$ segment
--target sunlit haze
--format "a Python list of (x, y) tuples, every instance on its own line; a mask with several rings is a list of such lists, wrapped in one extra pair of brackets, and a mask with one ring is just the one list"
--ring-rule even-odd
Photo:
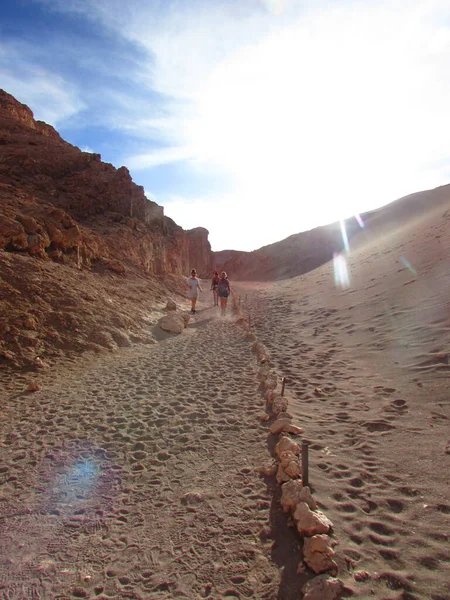
[(128, 167), (135, 182), (145, 188), (147, 196), (164, 206), (165, 213), (185, 229), (200, 226), (208, 228), (213, 249), (252, 250), (299, 232), (383, 205), (404, 195), (450, 182), (448, 143), (450, 136), (450, 4), (441, 0), (422, 2), (415, 1), (229, 0), (162, 0), (25, 0), (3, 0), (0, 27), (0, 86), (33, 109), (35, 117), (54, 125), (65, 139), (86, 151), (101, 153), (103, 161)]

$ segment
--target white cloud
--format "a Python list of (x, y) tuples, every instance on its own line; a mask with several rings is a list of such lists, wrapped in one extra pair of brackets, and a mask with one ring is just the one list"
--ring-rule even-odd
[(448, 182), (448, 140), (450, 136), (450, 80), (447, 67), (450, 62), (450, 5), (442, 0), (430, 2), (407, 0), (343, 2), (280, 0), (261, 0), (260, 4), (224, 1), (198, 2), (130, 0), (126, 12), (119, 0), (61, 0), (60, 10), (76, 10), (146, 51), (136, 81), (143, 89), (163, 95), (164, 109), (137, 101), (134, 115), (132, 94), (123, 94), (124, 115), (118, 115), (116, 125), (134, 135), (158, 140), (162, 148), (155, 150), (153, 146), (126, 160), (131, 168), (142, 169), (181, 160), (190, 162), (199, 171), (219, 170), (228, 175), (233, 195), (197, 200), (173, 199), (166, 206), (180, 214), (180, 223), (205, 224), (220, 247), (226, 245), (225, 233), (217, 227), (217, 217), (233, 222), (232, 235), (238, 231), (241, 215), (251, 224), (256, 218), (258, 225), (251, 237), (244, 228), (240, 233), (241, 247), (251, 239), (275, 239), (327, 221), (372, 208), (404, 194)]
[(183, 148), (164, 148), (152, 151), (148, 153), (134, 156), (125, 159), (127, 166), (132, 169), (137, 170), (146, 169), (165, 164), (187, 160), (192, 157), (190, 156), (189, 149)]
[(31, 49), (26, 44), (12, 44), (0, 43), (0, 86), (19, 100), (29, 106), (33, 111), (35, 118), (46, 122), (56, 127), (66, 119), (83, 109), (85, 105), (73, 85), (65, 78), (38, 65), (32, 57)]

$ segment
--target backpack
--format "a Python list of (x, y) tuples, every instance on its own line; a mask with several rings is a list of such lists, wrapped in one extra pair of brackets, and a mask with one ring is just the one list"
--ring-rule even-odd
[(223, 296), (228, 296), (229, 290), (229, 283), (228, 279), (222, 278), (219, 282), (218, 287), (219, 293)]

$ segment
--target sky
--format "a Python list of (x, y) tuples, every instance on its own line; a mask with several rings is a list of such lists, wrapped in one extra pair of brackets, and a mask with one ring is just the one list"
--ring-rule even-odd
[(147, 197), (164, 206), (164, 213), (184, 228), (207, 227), (213, 250), (253, 250), (299, 232), (370, 210), (407, 194), (450, 183), (450, 3), (446, 0), (65, 0), (2, 0), (0, 19), (0, 87), (31, 108), (36, 118), (55, 126), (64, 139), (85, 151), (100, 153), (103, 160), (117, 167), (126, 166), (136, 184), (144, 186)]

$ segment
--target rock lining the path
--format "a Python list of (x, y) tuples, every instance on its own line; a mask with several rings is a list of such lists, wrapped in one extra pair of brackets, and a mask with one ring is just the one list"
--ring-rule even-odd
[(319, 575), (306, 583), (302, 590), (303, 594), (303, 600), (334, 600), (339, 597), (343, 587), (342, 583), (340, 580), (325, 574)]
[[(245, 335), (245, 339), (254, 341), (252, 348), (261, 366), (258, 372), (258, 376), (266, 403), (266, 415), (272, 422), (269, 426), (269, 436), (280, 436), (275, 448), (276, 461), (259, 469), (262, 474), (268, 476), (276, 475), (277, 483), (282, 486), (281, 503), (284, 512), (291, 514), (298, 532), (304, 540), (303, 557), (308, 567), (318, 575), (306, 583), (301, 590), (304, 600), (338, 600), (344, 584), (338, 579), (330, 577), (327, 572), (337, 575), (338, 566), (333, 557), (335, 553), (332, 547), (335, 543), (330, 536), (333, 525), (326, 515), (317, 509), (317, 504), (308, 486), (303, 486), (300, 458), (300, 446), (285, 434), (289, 433), (295, 435), (303, 434), (303, 429), (292, 423), (292, 418), (287, 412), (289, 399), (276, 391), (278, 384), (278, 377), (269, 365), (269, 353), (263, 344), (256, 337), (249, 328)], [(233, 304), (235, 312), (241, 313), (240, 303), (235, 300)], [(250, 321), (242, 318), (238, 322), (244, 326)]]

